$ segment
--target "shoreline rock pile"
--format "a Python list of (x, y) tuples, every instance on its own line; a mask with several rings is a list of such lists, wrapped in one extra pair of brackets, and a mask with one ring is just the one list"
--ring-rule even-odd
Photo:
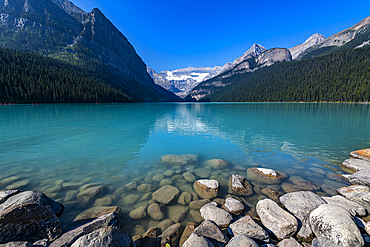
[[(343, 162), (343, 168), (356, 173), (338, 177), (337, 180), (348, 181), (351, 185), (337, 189), (337, 195), (329, 196), (325, 194), (316, 193), (321, 187), (300, 177), (290, 176), (282, 172), (264, 168), (248, 168), (246, 178), (238, 174), (232, 174), (226, 186), (229, 194), (224, 198), (219, 198), (221, 190), (226, 191), (225, 183), (221, 184), (215, 179), (196, 179), (192, 173), (187, 173), (185, 179), (192, 182), (196, 196), (188, 192), (182, 192), (176, 187), (164, 184), (155, 191), (149, 184), (134, 185), (143, 193), (147, 192), (152, 198), (149, 205), (137, 207), (128, 214), (131, 219), (141, 219), (148, 217), (160, 223), (141, 234), (132, 237), (124, 230), (125, 224), (120, 225), (119, 220), (120, 208), (113, 206), (101, 206), (87, 210), (75, 218), (82, 224), (63, 233), (59, 218), (63, 214), (64, 206), (39, 192), (29, 191), (22, 192), (16, 189), (4, 191), (0, 191), (0, 246), (73, 246), (121, 246), (126, 247), (141, 246), (166, 247), (215, 246), (232, 247), (241, 246), (260, 247), (339, 246), (370, 246), (370, 222), (366, 217), (370, 210), (370, 149), (351, 152), (351, 158)], [(105, 186), (94, 186), (75, 196), (84, 203), (99, 194), (104, 194)], [(196, 156), (186, 155), (177, 160), (174, 154), (161, 157), (161, 161), (166, 164), (173, 162), (178, 165), (193, 164)], [(208, 161), (209, 165), (216, 168), (229, 166), (228, 162), (217, 159)], [(257, 191), (266, 196), (260, 196), (258, 202), (255, 206), (248, 203), (248, 197)], [(188, 214), (198, 221), (184, 224), (184, 219)], [(128, 204), (137, 202), (137, 198), (123, 198)], [(276, 187), (279, 183), (286, 191), (293, 190), (284, 194)], [(258, 187), (260, 183), (269, 184), (266, 188)], [(283, 182), (289, 179), (290, 184)], [(166, 220), (166, 213), (170, 217)], [(166, 206), (166, 211), (162, 209)]]

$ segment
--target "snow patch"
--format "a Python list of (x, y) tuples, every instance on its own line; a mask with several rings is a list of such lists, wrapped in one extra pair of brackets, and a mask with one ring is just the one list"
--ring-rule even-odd
[(354, 48), (356, 49), (361, 48), (367, 45), (370, 45), (370, 40), (363, 42), (362, 44)]
[(216, 180), (197, 180), (197, 182), (207, 187), (212, 189), (216, 189), (219, 188), (219, 182)]
[(278, 176), (278, 174), (276, 173), (277, 172), (271, 169), (259, 168), (256, 169), (260, 172), (261, 172), (266, 175)]

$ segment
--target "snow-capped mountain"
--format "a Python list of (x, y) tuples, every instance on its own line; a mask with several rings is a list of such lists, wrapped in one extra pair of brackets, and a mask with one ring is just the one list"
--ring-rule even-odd
[(228, 69), (232, 63), (227, 63), (223, 66), (207, 67), (201, 67), (195, 68), (191, 67), (169, 71), (163, 71), (159, 73), (148, 67), (147, 70), (150, 76), (153, 78), (155, 83), (172, 92), (181, 97), (185, 98), (190, 91), (196, 86), (200, 83), (217, 75)]

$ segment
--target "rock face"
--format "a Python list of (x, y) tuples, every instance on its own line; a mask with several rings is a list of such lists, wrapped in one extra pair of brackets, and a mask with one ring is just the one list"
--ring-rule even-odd
[(228, 230), (230, 234), (232, 234), (235, 236), (240, 234), (244, 234), (251, 238), (262, 241), (269, 241), (269, 236), (267, 232), (259, 225), (253, 220), (251, 216), (248, 215), (241, 218), (235, 222), (230, 225)]
[(370, 169), (364, 169), (360, 171), (359, 171), (352, 175), (347, 177), (348, 181), (352, 184), (358, 184), (363, 185), (370, 186)]
[(367, 212), (366, 213), (366, 208), (354, 202), (347, 199), (342, 196), (338, 195), (330, 197), (323, 197), (323, 201), (324, 200), (329, 204), (340, 206), (344, 208), (354, 216), (358, 215), (361, 216), (366, 216)]
[(314, 33), (316, 34), (311, 35), (303, 44), (293, 47), (289, 49), (291, 53), (292, 57), (292, 59), (295, 59), (303, 52), (314, 45), (318, 44), (324, 41), (325, 39), (326, 38), (322, 35), (318, 33)]
[[(350, 155), (352, 157), (357, 158), (363, 160), (370, 161), (370, 149), (362, 149), (364, 150), (359, 150), (351, 152)], [(368, 17), (369, 25), (370, 23), (370, 17)]]
[(309, 216), (312, 211), (317, 208), (321, 205), (327, 203), (321, 197), (309, 191), (301, 191), (299, 192), (295, 192), (286, 194), (280, 197), (281, 203), (293, 214), (301, 221), (301, 226), (297, 234), (300, 237), (306, 239), (310, 238), (312, 233), (309, 223)]
[(256, 206), (257, 213), (259, 216), (263, 225), (274, 234), (279, 239), (283, 239), (289, 237), (293, 235), (297, 232), (298, 227), (298, 223), (295, 217), (290, 214), (278, 206), (278, 204), (270, 199), (265, 199), (258, 202)]
[(259, 168), (249, 168), (247, 171), (247, 179), (252, 181), (261, 182), (267, 184), (278, 184), (288, 177), (285, 173), (277, 171), (271, 169)]
[(218, 196), (220, 188), (220, 185), (218, 181), (216, 180), (196, 180), (193, 186), (194, 190), (201, 198), (208, 199), (216, 198)]
[(360, 185), (351, 185), (353, 186), (345, 187), (341, 188), (337, 190), (339, 194), (350, 200), (355, 202), (363, 206), (368, 210), (370, 210), (370, 188), (366, 186)]
[(128, 233), (119, 228), (115, 227), (110, 227), (106, 228), (101, 228), (96, 230), (91, 233), (81, 237), (72, 244), (71, 247), (96, 247), (100, 246), (115, 247), (132, 247), (136, 245), (133, 242)]
[(178, 165), (183, 166), (188, 165), (192, 165), (196, 164), (198, 160), (198, 156), (197, 155), (189, 154), (184, 154), (182, 155), (165, 155), (161, 157), (160, 161), (162, 164), (175, 166)]
[(328, 204), (324, 204), (318, 208), (313, 211), (310, 215), (310, 223), (312, 230), (316, 236), (320, 236), (320, 238), (324, 238), (334, 243), (338, 246), (364, 246), (364, 241), (358, 228), (353, 220), (351, 215), (348, 211), (341, 207), (333, 205)]
[(243, 176), (233, 174), (229, 181), (229, 188), (228, 192), (239, 196), (249, 196), (254, 193), (251, 185)]
[(370, 169), (370, 162), (366, 160), (356, 159), (346, 159), (342, 164), (343, 167), (355, 172), (365, 169)]
[(165, 185), (167, 186), (164, 186), (159, 189), (152, 194), (152, 198), (156, 201), (164, 204), (168, 204), (175, 200), (179, 196), (180, 192), (177, 188), (170, 185)]
[(222, 209), (217, 207), (217, 203), (210, 203), (205, 205), (200, 209), (200, 211), (201, 215), (204, 220), (210, 220), (214, 222), (220, 227), (224, 227), (228, 226), (231, 222), (232, 218), (231, 214), (226, 211)]

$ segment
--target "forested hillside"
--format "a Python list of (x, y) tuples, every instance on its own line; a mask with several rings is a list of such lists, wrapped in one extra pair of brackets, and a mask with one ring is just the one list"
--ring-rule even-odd
[(260, 102), (297, 102), (301, 101), (310, 102), (316, 101), (337, 102), (366, 102), (370, 101), (370, 45), (358, 49), (342, 50), (318, 57), (296, 61), (278, 63), (270, 67), (261, 69), (253, 73), (250, 73), (242, 78), (227, 78), (231, 85), (215, 92), (201, 101), (206, 101), (247, 102), (251, 101)]
[(119, 89), (113, 87), (113, 80), (122, 80), (113, 74), (109, 73), (101, 67), (96, 65), (88, 70), (59, 60), (25, 52), (0, 48), (0, 102), (5, 103), (19, 103), (46, 102), (50, 103), (59, 102), (120, 102), (137, 101), (141, 99), (137, 96), (132, 96), (133, 92), (129, 91), (131, 96)]

